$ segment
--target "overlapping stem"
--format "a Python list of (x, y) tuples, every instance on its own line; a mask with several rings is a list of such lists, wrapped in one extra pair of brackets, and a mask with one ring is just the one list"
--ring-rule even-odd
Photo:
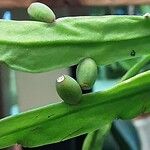
[(130, 78), (137, 74), (149, 61), (150, 63), (150, 55), (146, 55), (148, 56), (144, 56), (140, 59), (142, 60), (138, 60), (140, 61), (138, 62), (128, 71), (127, 72), (122, 78), (120, 81), (121, 82)]
[[(100, 150), (98, 149), (102, 148), (103, 142), (105, 136), (109, 130), (111, 126), (111, 121), (110, 124), (106, 124), (105, 126), (101, 127), (100, 128), (100, 129), (88, 134), (83, 144), (83, 148), (81, 149), (86, 150)], [(136, 75), (149, 61), (150, 63), (150, 55), (146, 55), (148, 56), (143, 56), (140, 61), (135, 64), (122, 78), (120, 81), (121, 82), (130, 78)]]

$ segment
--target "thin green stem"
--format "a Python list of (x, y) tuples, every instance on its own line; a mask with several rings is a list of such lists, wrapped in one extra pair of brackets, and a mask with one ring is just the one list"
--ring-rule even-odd
[(123, 76), (120, 81), (121, 82), (130, 78), (137, 74), (141, 69), (142, 68), (149, 62), (150, 62), (150, 55), (146, 55), (148, 56), (143, 56), (141, 60), (137, 63)]
[(102, 149), (102, 145), (103, 145), (104, 138), (106, 134), (109, 130), (111, 126), (111, 123), (109, 123), (99, 129), (93, 132), (89, 133), (85, 139), (82, 149), (83, 150), (98, 150)]
[[(94, 150), (102, 148), (103, 143), (105, 135), (107, 134), (111, 126), (110, 124), (104, 131), (100, 129), (88, 134), (84, 142), (83, 147), (82, 149), (85, 150), (92, 150), (92, 149)], [(120, 82), (121, 82), (130, 78), (137, 74), (141, 69), (142, 68), (150, 61), (150, 55), (146, 56), (143, 56), (140, 61), (133, 66), (122, 78)]]

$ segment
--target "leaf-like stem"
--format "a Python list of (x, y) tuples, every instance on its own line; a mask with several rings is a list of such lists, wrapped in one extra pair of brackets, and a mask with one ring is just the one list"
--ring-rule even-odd
[(121, 82), (130, 78), (137, 74), (149, 61), (150, 63), (150, 55), (146, 56), (143, 56), (140, 61), (135, 64), (122, 78), (120, 81)]
[(98, 150), (102, 149), (104, 139), (106, 135), (106, 134), (109, 130), (111, 126), (111, 122), (109, 122), (109, 123), (101, 127), (97, 130), (93, 132), (89, 133), (88, 134), (85, 139), (83, 145), (82, 150)]
[(56, 19), (53, 23), (47, 23), (32, 21), (8, 21), (0, 20), (0, 61), (5, 63), (12, 68), (23, 71), (32, 72), (42, 72), (62, 68), (68, 67), (79, 63), (79, 61), (85, 58), (90, 57), (95, 61), (97, 65), (105, 65), (109, 64), (126, 59), (136, 58), (145, 55), (149, 55), (150, 53), (149, 49), (150, 45), (150, 29), (149, 31), (150, 23), (150, 19), (146, 19), (142, 16), (89, 16), (87, 17), (69, 17)]
[(59, 142), (68, 139), (78, 136), (82, 134), (89, 133), (102, 127), (108, 124), (117, 118), (129, 119), (135, 117), (144, 112), (150, 112), (150, 91), (149, 93), (150, 85), (150, 71), (147, 71), (118, 84), (112, 88), (106, 91), (94, 93), (86, 94), (82, 96), (80, 105), (68, 105), (64, 103), (59, 103), (50, 105), (17, 115), (0, 120), (0, 149), (14, 145), (16, 143), (20, 144), (25, 147), (36, 147), (42, 145)]
[[(106, 126), (100, 127), (100, 129), (88, 134), (83, 144), (83, 148), (81, 149), (86, 150), (100, 150), (98, 149), (102, 148), (104, 138), (106, 134), (109, 130), (111, 126), (111, 121), (110, 124), (109, 125), (106, 125), (107, 128), (104, 127)], [(120, 82), (122, 82), (132, 77), (138, 73), (141, 69), (143, 67), (150, 61), (150, 55), (146, 56), (143, 56), (140, 61), (133, 66), (122, 78)]]

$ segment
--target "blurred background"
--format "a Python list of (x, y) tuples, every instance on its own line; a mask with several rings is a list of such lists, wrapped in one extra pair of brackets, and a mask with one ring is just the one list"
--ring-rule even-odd
[[(56, 78), (63, 74), (67, 74), (72, 76), (72, 77), (76, 78), (75, 74), (76, 66), (59, 70), (44, 73), (40, 73), (34, 74), (15, 71), (8, 69), (6, 65), (1, 65), (0, 68), (0, 118), (11, 115), (14, 115), (24, 111), (60, 101), (62, 100), (59, 97), (56, 92), (55, 85)], [(150, 0), (56, 0), (41, 0), (37, 2), (45, 3), (53, 10), (57, 17), (74, 16), (90, 16), (113, 15), (142, 15), (148, 12), (150, 13)], [(134, 119), (135, 120), (126, 121), (118, 120), (113, 123), (111, 130), (105, 140), (103, 148), (105, 150), (150, 150), (150, 118), (149, 114), (147, 114)], [(95, 84), (93, 88), (89, 91), (84, 91), (84, 93), (91, 92), (102, 91), (115, 85), (126, 72), (128, 70), (138, 61), (138, 58), (133, 60), (127, 60), (123, 62), (117, 62), (111, 65), (105, 66), (99, 66), (99, 75)], [(7, 20), (30, 20), (26, 10), (29, 5), (37, 0), (0, 0), (0, 18)], [(34, 148), (36, 150), (81, 150), (82, 145), (85, 135), (79, 137), (63, 142), (42, 147)], [(144, 67), (141, 71), (150, 70), (150, 63)], [(15, 150), (20, 150), (22, 149), (16, 146), (8, 149)]]

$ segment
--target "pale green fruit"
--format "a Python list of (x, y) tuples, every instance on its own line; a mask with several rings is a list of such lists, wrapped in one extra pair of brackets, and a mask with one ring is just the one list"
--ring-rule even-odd
[(87, 90), (87, 89), (91, 89), (95, 82), (98, 74), (98, 71), (96, 63), (93, 59), (89, 58), (87, 58), (83, 60), (78, 64), (77, 68), (76, 73), (77, 80), (80, 85), (82, 89)]
[(56, 82), (56, 89), (58, 94), (65, 103), (70, 104), (75, 104), (79, 103), (80, 99), (81, 101), (82, 91), (80, 85), (72, 78), (70, 76), (66, 75), (63, 75), (57, 79)]
[(31, 17), (35, 20), (48, 23), (54, 22), (56, 17), (55, 16), (54, 12), (46, 5), (38, 2), (34, 2), (36, 3), (33, 3), (29, 6), (27, 11), (30, 16)]

